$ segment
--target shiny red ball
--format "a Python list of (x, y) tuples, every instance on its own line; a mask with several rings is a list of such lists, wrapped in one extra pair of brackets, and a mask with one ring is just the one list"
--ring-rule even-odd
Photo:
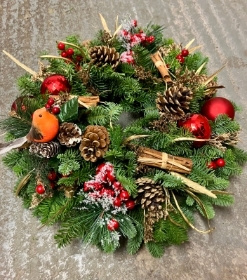
[(225, 160), (222, 158), (218, 158), (218, 160), (217, 158), (215, 162), (217, 166), (218, 167), (224, 167), (225, 165)]
[(119, 227), (119, 222), (115, 219), (111, 219), (107, 224), (107, 229), (110, 231), (114, 231), (118, 229)]
[[(182, 127), (189, 130), (197, 139), (210, 139), (211, 135), (211, 128), (209, 122), (207, 118), (199, 114), (194, 114), (190, 116), (184, 121), (180, 121), (178, 122), (178, 126)], [(205, 143), (205, 141), (196, 141), (193, 143), (194, 147), (200, 147), (204, 145)]]
[(218, 116), (222, 114), (226, 114), (229, 118), (234, 119), (235, 114), (235, 110), (233, 105), (228, 99), (221, 97), (215, 97), (206, 101), (203, 105), (201, 109), (201, 114), (207, 118), (208, 119), (214, 121)]
[(56, 74), (55, 74), (48, 77), (42, 82), (41, 87), (41, 94), (45, 94), (46, 93), (54, 95), (58, 95), (61, 92), (70, 92), (71, 88), (71, 87), (68, 81), (64, 76)]
[(40, 184), (36, 186), (36, 192), (39, 194), (44, 194), (45, 193), (45, 189), (43, 185)]

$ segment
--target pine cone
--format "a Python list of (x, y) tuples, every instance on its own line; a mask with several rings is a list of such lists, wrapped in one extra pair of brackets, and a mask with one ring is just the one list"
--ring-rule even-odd
[(101, 126), (96, 126), (90, 125), (88, 126), (87, 126), (86, 130), (82, 136), (82, 140), (79, 148), (81, 152), (81, 156), (87, 161), (96, 162), (97, 160), (98, 159), (103, 157), (107, 150), (110, 142), (109, 135), (105, 127)]
[(109, 65), (113, 68), (116, 68), (119, 63), (120, 59), (119, 61), (120, 56), (118, 52), (117, 52), (115, 48), (110, 48), (106, 46), (94, 46), (96, 47), (92, 47), (89, 52), (93, 64), (99, 67), (103, 67), (107, 65)]
[[(208, 76), (204, 74), (196, 74), (196, 72), (194, 71), (189, 71), (187, 68), (182, 74), (180, 70), (179, 69), (176, 73), (176, 77), (177, 83), (180, 83), (185, 85), (191, 88), (192, 89), (196, 89), (203, 85), (208, 78)], [(206, 99), (208, 99), (214, 96), (217, 90), (218, 84), (213, 80), (211, 80), (206, 86)]]
[(46, 158), (50, 158), (56, 156), (59, 152), (60, 148), (60, 144), (58, 142), (50, 141), (51, 142), (44, 143), (40, 143), (36, 142), (32, 143), (30, 147), (29, 148), (29, 152), (37, 155), (38, 156)]
[(144, 234), (144, 241), (147, 242), (153, 240), (153, 224), (161, 219), (166, 217), (166, 214), (162, 204), (165, 202), (165, 194), (163, 190), (162, 186), (158, 185), (151, 179), (143, 177), (136, 180), (136, 184), (138, 185), (138, 194), (136, 202), (141, 204), (142, 209), (146, 209), (145, 213)]
[(61, 145), (64, 145), (68, 147), (76, 146), (77, 144), (81, 142), (81, 133), (82, 135), (81, 129), (76, 125), (77, 124), (64, 122), (64, 123), (61, 124), (59, 129), (59, 133), (57, 137)]
[(156, 101), (156, 105), (160, 112), (163, 113), (169, 113), (174, 114), (180, 116), (184, 116), (189, 110), (189, 106), (192, 99), (193, 92), (188, 88), (180, 84), (177, 85), (175, 84), (165, 91), (163, 95), (159, 92)]

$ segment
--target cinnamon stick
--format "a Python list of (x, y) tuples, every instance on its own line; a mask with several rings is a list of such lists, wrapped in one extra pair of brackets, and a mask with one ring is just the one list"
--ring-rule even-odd
[(159, 52), (155, 52), (157, 53), (151, 55), (151, 58), (156, 67), (159, 71), (165, 83), (172, 83), (172, 81), (167, 68)]

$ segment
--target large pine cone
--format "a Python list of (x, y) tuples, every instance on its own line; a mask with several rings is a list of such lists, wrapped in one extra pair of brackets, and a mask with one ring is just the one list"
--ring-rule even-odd
[(143, 177), (136, 180), (136, 184), (138, 185), (138, 194), (136, 202), (141, 204), (142, 209), (145, 209), (144, 235), (144, 242), (153, 241), (153, 227), (156, 222), (163, 218), (166, 219), (166, 214), (162, 204), (165, 202), (165, 194), (163, 190), (162, 186), (158, 185), (150, 178)]
[(77, 144), (81, 142), (81, 133), (82, 135), (81, 129), (76, 125), (77, 124), (64, 122), (64, 123), (61, 124), (59, 129), (59, 133), (57, 137), (61, 145), (65, 145), (68, 147), (76, 146)]
[(41, 143), (35, 142), (31, 144), (29, 148), (29, 152), (37, 155), (38, 156), (46, 158), (50, 158), (56, 156), (59, 152), (60, 148), (60, 144), (59, 143), (54, 141), (52, 141), (45, 143)]
[(96, 162), (98, 159), (103, 157), (108, 149), (109, 144), (110, 142), (109, 135), (105, 127), (101, 126), (97, 126), (89, 125), (82, 136), (82, 140), (79, 148), (81, 152), (81, 156), (87, 161)]
[(184, 116), (189, 110), (189, 106), (192, 99), (193, 92), (187, 87), (182, 84), (178, 84), (178, 85), (175, 84), (165, 91), (164, 94), (158, 93), (158, 96), (156, 100), (156, 105), (160, 112), (163, 113), (169, 113), (180, 116)]
[(120, 56), (118, 52), (117, 52), (115, 48), (110, 48), (106, 46), (94, 46), (96, 47), (92, 47), (89, 52), (93, 64), (99, 67), (103, 67), (107, 65), (109, 65), (113, 68), (117, 67), (118, 63), (119, 65), (120, 58), (119, 60)]
[(147, 209), (151, 211), (158, 211), (162, 209), (162, 204), (165, 200), (165, 195), (162, 186), (156, 184), (152, 179), (144, 177), (142, 177), (136, 180), (136, 184), (138, 185), (138, 193), (137, 202), (141, 203), (142, 210), (143, 209)]

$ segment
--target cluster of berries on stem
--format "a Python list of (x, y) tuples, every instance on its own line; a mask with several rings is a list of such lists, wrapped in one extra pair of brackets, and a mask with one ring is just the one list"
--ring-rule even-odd
[(214, 160), (213, 160), (207, 164), (207, 167), (213, 169), (221, 168), (225, 166), (225, 160), (223, 158), (219, 158)]
[(187, 49), (182, 49), (180, 53), (180, 54), (177, 55), (176, 58), (182, 65), (185, 61), (185, 56), (186, 58), (189, 54), (189, 50)]
[(55, 115), (59, 114), (60, 112), (60, 107), (57, 105), (55, 105), (55, 101), (54, 98), (50, 97), (47, 101), (46, 105), (45, 103), (45, 108)]
[(57, 47), (60, 53), (61, 57), (68, 59), (68, 63), (70, 61), (76, 64), (76, 66), (79, 70), (80, 67), (80, 64), (82, 60), (83, 59), (81, 55), (77, 54), (76, 54), (75, 50), (71, 47), (65, 46), (67, 45), (63, 42), (58, 42), (57, 45)]
[(134, 56), (134, 52), (131, 50), (135, 45), (140, 44), (144, 46), (152, 43), (155, 41), (155, 37), (151, 35), (149, 36), (144, 33), (143, 30), (137, 28), (137, 20), (132, 20), (130, 24), (125, 26), (127, 27), (123, 29), (120, 32), (119, 37), (121, 41), (122, 39), (123, 45), (127, 50), (121, 54), (120, 59), (121, 61), (129, 64), (133, 64), (135, 63)]
[[(131, 210), (135, 207), (135, 203), (130, 194), (116, 178), (114, 174), (114, 169), (112, 164), (108, 162), (100, 164), (97, 168), (95, 177), (91, 180), (84, 183), (83, 187), (83, 191), (87, 199), (92, 203), (96, 203), (100, 204), (105, 211), (109, 211), (113, 214), (119, 212), (125, 213), (127, 210)], [(109, 231), (117, 230), (119, 226), (118, 221), (114, 218), (112, 218), (107, 221), (107, 227)]]

